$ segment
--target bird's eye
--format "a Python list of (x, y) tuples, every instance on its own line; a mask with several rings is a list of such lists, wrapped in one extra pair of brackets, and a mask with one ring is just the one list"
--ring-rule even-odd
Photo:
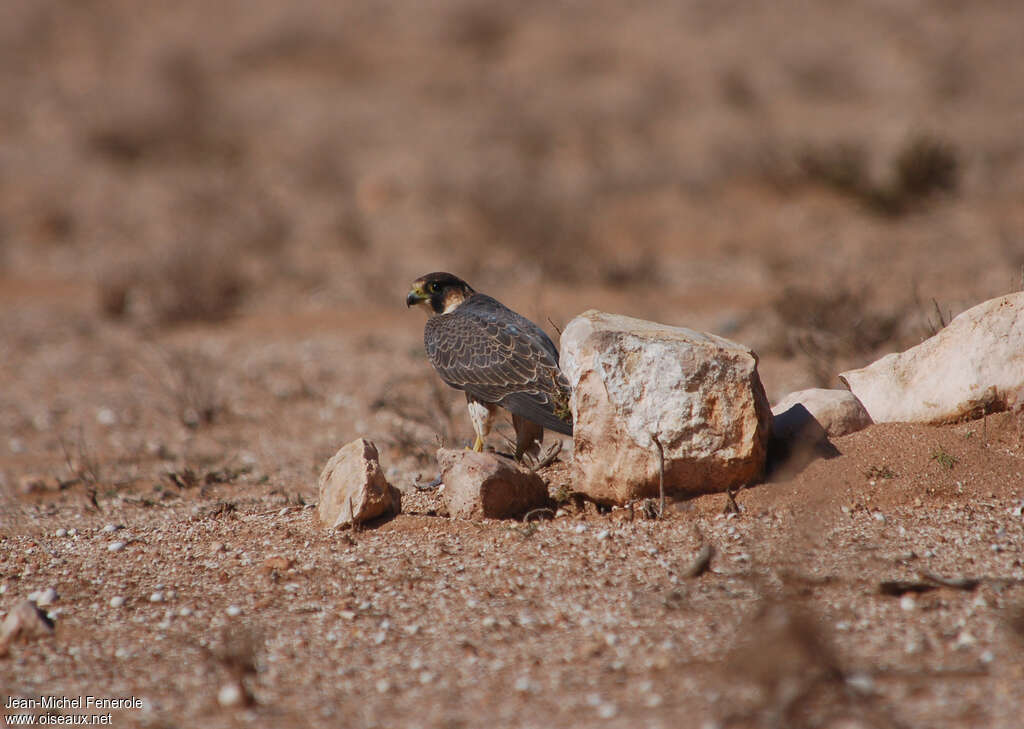
[(433, 294), (436, 294), (440, 292), (440, 283), (436, 282), (431, 282), (428, 286), (428, 291)]

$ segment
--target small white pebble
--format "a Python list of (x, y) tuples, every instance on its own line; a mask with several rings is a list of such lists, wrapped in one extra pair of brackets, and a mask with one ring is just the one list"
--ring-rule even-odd
[(663, 698), (660, 694), (652, 693), (646, 697), (645, 702), (646, 706), (650, 708), (655, 708), (659, 706), (663, 703)]
[(587, 526), (581, 523), (576, 525), (573, 529), (574, 533), (581, 534), (587, 532)]
[(111, 599), (109, 604), (113, 608), (120, 608), (124, 606), (126, 601), (123, 596), (116, 596)]
[(531, 682), (527, 676), (521, 676), (515, 680), (514, 691), (521, 693), (526, 693), (531, 691)]
[(386, 639), (387, 635), (385, 631), (380, 631), (374, 635), (373, 639), (374, 645), (381, 645)]
[(64, 528), (58, 528), (55, 532), (55, 537), (62, 538), (68, 536), (68, 530)]
[(51, 587), (32, 593), (28, 597), (28, 599), (36, 603), (38, 607), (46, 607), (53, 604), (58, 598), (58, 594), (55, 588)]
[(487, 616), (483, 618), (482, 623), (483, 627), (488, 628), (493, 628), (497, 623), (496, 619), (492, 616)]
[(601, 705), (602, 701), (601, 696), (595, 693), (590, 693), (584, 698), (587, 704), (592, 707), (596, 707)]
[(605, 529), (597, 533), (596, 538), (597, 540), (601, 541), (605, 540), (609, 538), (610, 534), (609, 530)]
[(123, 551), (126, 545), (124, 541), (116, 541), (109, 544), (107, 548), (109, 552), (118, 552)]
[(869, 694), (873, 692), (874, 688), (874, 682), (871, 676), (866, 673), (853, 673), (847, 677), (846, 682), (849, 687), (862, 694)]
[(96, 418), (98, 423), (105, 426), (110, 426), (116, 424), (117, 420), (117, 416), (113, 410), (109, 408), (101, 408), (97, 413)]
[(877, 521), (882, 523), (886, 523), (886, 517), (880, 512), (873, 512), (873, 518)]
[(419, 680), (420, 684), (424, 685), (428, 685), (434, 681), (435, 676), (432, 672), (428, 671), (423, 671), (419, 676)]
[(284, 507), (278, 512), (278, 516), (283, 516), (287, 515), (289, 511), (289, 507)]
[(612, 703), (608, 702), (606, 703), (602, 703), (598, 708), (598, 714), (601, 719), (610, 719), (617, 715), (618, 711), (618, 707)]
[(218, 692), (217, 700), (221, 706), (226, 708), (239, 706), (244, 702), (244, 694), (240, 685), (236, 682), (230, 682), (222, 686)]
[(120, 525), (111, 523), (104, 526), (101, 531), (105, 533), (112, 533), (124, 528), (123, 525)]
[(900, 599), (900, 608), (905, 611), (913, 611), (916, 607), (916, 600), (913, 595), (905, 594)]
[(416, 635), (419, 631), (421, 627), (417, 624), (412, 624), (404, 626), (403, 631), (408, 635)]
[(968, 630), (962, 630), (955, 641), (954, 648), (959, 649), (963, 649), (971, 647), (976, 644), (977, 640)]
[(190, 607), (184, 606), (179, 609), (178, 615), (182, 617), (186, 617), (191, 616), (193, 612)]
[(380, 693), (388, 693), (391, 689), (391, 683), (386, 679), (381, 679), (376, 682), (376, 690)]
[(149, 601), (152, 603), (158, 603), (163, 602), (165, 597), (163, 592), (157, 591), (150, 594)]
[(239, 616), (242, 612), (241, 608), (236, 605), (230, 605), (226, 610), (227, 615), (231, 617), (235, 617)]
[(992, 650), (986, 650), (980, 655), (979, 659), (982, 663), (986, 665), (991, 664), (995, 660), (995, 656)]

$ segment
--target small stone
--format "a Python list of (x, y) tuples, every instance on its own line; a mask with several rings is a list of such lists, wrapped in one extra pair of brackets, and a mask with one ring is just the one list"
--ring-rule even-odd
[(993, 651), (989, 650), (985, 650), (979, 657), (980, 662), (985, 665), (988, 665), (994, 662), (995, 658)]
[(159, 591), (155, 591), (150, 595), (149, 600), (152, 603), (158, 603), (163, 602), (165, 598), (164, 593)]
[(847, 677), (846, 681), (847, 685), (855, 691), (861, 694), (871, 694), (874, 690), (874, 682), (871, 676), (866, 673), (853, 673)]
[(26, 640), (45, 636), (51, 634), (53, 630), (53, 621), (34, 603), (28, 600), (24, 600), (16, 605), (7, 615), (0, 625), (0, 656), (5, 656), (9, 651), (10, 644), (19, 638)]
[(226, 610), (227, 615), (231, 617), (235, 617), (239, 616), (242, 612), (241, 608), (236, 605), (230, 605)]
[(799, 404), (819, 423), (828, 437), (838, 437), (861, 430), (872, 424), (871, 419), (864, 407), (850, 391), (846, 390), (814, 388), (791, 393), (778, 402), (772, 409), (774, 415), (779, 416)]
[(576, 524), (572, 531), (578, 534), (582, 534), (586, 532), (587, 528), (586, 524)]
[(909, 594), (904, 594), (900, 599), (900, 608), (904, 611), (913, 611), (916, 607), (916, 600), (913, 596)]
[(388, 514), (401, 513), (401, 493), (387, 481), (379, 463), (378, 451), (372, 442), (360, 438), (345, 445), (326, 464), (318, 480), (319, 492), (318, 515), (321, 524), (328, 528), (339, 528), (369, 521)]
[(68, 536), (68, 530), (64, 528), (58, 528), (55, 533), (55, 537), (62, 538)]
[(116, 541), (111, 543), (107, 546), (107, 550), (111, 552), (119, 552), (124, 550), (126, 545), (125, 541)]
[(123, 607), (125, 605), (126, 599), (122, 596), (116, 596), (111, 598), (110, 602), (110, 606), (115, 609)]
[(533, 509), (546, 507), (550, 500), (545, 482), (538, 474), (523, 467), (509, 459), (495, 454), (462, 450), (440, 449), (437, 454), (442, 479), (446, 486), (443, 498), (451, 517), (467, 519), (492, 518), (519, 518)]
[(605, 540), (609, 538), (610, 534), (609, 530), (602, 530), (596, 534), (596, 539), (600, 541)]
[(389, 680), (385, 679), (381, 679), (376, 682), (375, 686), (377, 691), (382, 694), (389, 692), (391, 689), (391, 684)]
[(223, 707), (228, 708), (242, 706), (245, 702), (245, 693), (242, 686), (236, 681), (232, 681), (223, 685), (218, 692), (218, 703)]
[(40, 607), (46, 607), (52, 605), (58, 598), (58, 594), (55, 588), (51, 587), (38, 591), (29, 594), (28, 599)]
[(124, 525), (110, 523), (104, 526), (101, 531), (104, 533), (113, 533), (122, 529), (124, 529)]
[(96, 418), (98, 423), (105, 426), (111, 426), (117, 423), (117, 416), (113, 410), (109, 408), (101, 408), (97, 413)]
[(78, 532), (77, 528), (72, 528), (68, 530), (68, 536), (75, 536), (79, 533)]
[(599, 717), (603, 719), (610, 719), (617, 715), (618, 711), (618, 708), (614, 703), (606, 702), (599, 705), (597, 711)]
[(524, 693), (531, 692), (532, 687), (530, 679), (526, 676), (521, 676), (514, 682), (514, 690), (520, 693)]
[(193, 612), (191, 608), (187, 606), (184, 606), (179, 609), (178, 614), (181, 617), (187, 617), (192, 616)]
[(962, 630), (959, 634), (954, 644), (954, 648), (959, 650), (969, 648), (975, 645), (977, 641), (975, 637), (967, 630)]

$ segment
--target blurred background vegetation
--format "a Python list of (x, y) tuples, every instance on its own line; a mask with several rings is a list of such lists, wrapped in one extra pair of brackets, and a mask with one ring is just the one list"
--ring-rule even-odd
[(541, 320), (561, 324), (584, 308), (598, 307), (718, 332), (800, 365), (791, 384), (834, 384), (835, 369), (920, 340), (936, 323), (935, 311), (954, 314), (975, 302), (1020, 287), (1024, 249), (1024, 4), (1010, 0), (961, 3), (940, 0), (748, 3), (727, 1), (647, 2), (299, 1), (4, 0), (0, 12), (0, 283), (87, 284), (100, 315), (147, 327), (314, 311), (387, 310), (400, 307), (406, 282), (428, 270), (449, 269)]

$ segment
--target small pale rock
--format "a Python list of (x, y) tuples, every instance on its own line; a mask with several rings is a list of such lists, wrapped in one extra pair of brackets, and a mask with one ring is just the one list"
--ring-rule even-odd
[(389, 483), (380, 467), (377, 450), (374, 444), (364, 439), (357, 439), (344, 446), (329, 460), (319, 478), (319, 494), (318, 515), (320, 522), (328, 528), (339, 528), (365, 522), (392, 513), (401, 513), (401, 496), (399, 490)]
[(230, 605), (226, 610), (227, 615), (231, 617), (236, 617), (240, 615), (242, 611), (241, 608), (235, 605)]
[(574, 467), (577, 473), (576, 489), (597, 502), (623, 504), (630, 500), (658, 496), (660, 465), (658, 442), (663, 450), (665, 491), (670, 494), (687, 495), (720, 491), (757, 480), (763, 473), (771, 427), (771, 411), (757, 372), (757, 356), (744, 346), (711, 334), (590, 310), (570, 321), (561, 338), (561, 367), (573, 390), (570, 405), (574, 420)]
[(1014, 395), (1024, 384), (1024, 291), (984, 302), (960, 314), (934, 336), (905, 352), (889, 354), (864, 368), (841, 373), (840, 377), (862, 403), (874, 422), (913, 422), (936, 423), (951, 422), (1011, 408)]
[(775, 481), (784, 480), (794, 475), (810, 463), (820, 458), (831, 458), (839, 455), (839, 451), (829, 440), (825, 429), (802, 403), (797, 403), (773, 416), (772, 435), (769, 444), (767, 469), (770, 479)]
[(838, 437), (861, 430), (872, 423), (871, 418), (858, 399), (848, 390), (814, 388), (794, 392), (783, 398), (772, 408), (773, 415), (777, 417), (797, 404), (802, 404), (824, 429), (829, 437)]
[(157, 591), (150, 594), (149, 601), (152, 603), (159, 603), (164, 601), (165, 597), (163, 592)]
[(68, 533), (67, 529), (63, 528), (58, 528), (55, 532), (55, 536), (59, 538), (67, 537)]
[(520, 466), (510, 459), (491, 453), (481, 453), (465, 450), (440, 449), (437, 454), (442, 479), (446, 487), (443, 496), (450, 516), (454, 518), (518, 518), (533, 509), (548, 506), (549, 498), (546, 484), (539, 475)]
[(28, 599), (40, 607), (47, 607), (56, 602), (59, 596), (55, 588), (50, 587), (43, 590), (37, 591), (29, 594)]
[(15, 606), (8, 614), (0, 626), (0, 656), (7, 655), (11, 643), (20, 637), (25, 640), (45, 636), (51, 634), (53, 630), (53, 622), (36, 604), (28, 600), (24, 600)]
[(116, 609), (124, 606), (126, 601), (123, 596), (116, 596), (111, 599), (109, 603), (111, 607)]
[(226, 683), (219, 689), (217, 697), (219, 703), (222, 707), (229, 708), (244, 706), (250, 703), (250, 698), (244, 688), (239, 681), (231, 681)]
[(125, 541), (116, 541), (109, 544), (107, 548), (109, 552), (118, 552), (123, 551), (126, 545)]

